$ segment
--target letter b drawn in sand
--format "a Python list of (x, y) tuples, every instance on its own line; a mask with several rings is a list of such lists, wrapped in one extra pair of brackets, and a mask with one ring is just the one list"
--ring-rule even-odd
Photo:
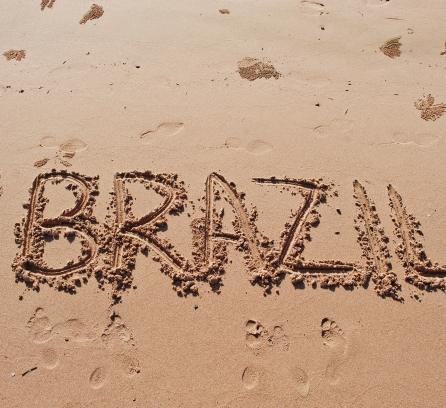
[[(47, 282), (62, 290), (73, 291), (80, 283), (80, 279), (74, 275), (82, 272), (90, 277), (96, 258), (98, 233), (95, 218), (92, 214), (95, 198), (99, 194), (98, 187), (98, 177), (89, 177), (80, 175), (76, 173), (58, 172), (54, 171), (50, 173), (42, 174), (36, 177), (30, 190), (30, 202), (23, 206), (28, 209), (28, 213), (21, 224), (16, 224), (15, 229), (16, 242), (21, 248), (13, 263), (17, 279), (24, 281), (36, 288), (40, 282)], [(81, 245), (81, 253), (76, 260), (69, 261), (66, 265), (59, 267), (48, 265), (43, 258), (46, 240), (60, 236), (61, 233), (70, 242), (76, 238), (80, 239)], [(51, 183), (62, 188), (61, 182), (66, 182), (65, 188), (73, 193), (75, 200), (74, 206), (63, 211), (61, 215), (54, 218), (45, 218), (44, 213), (45, 208), (49, 201), (44, 195), (46, 183)], [(66, 279), (70, 275), (74, 280)]]

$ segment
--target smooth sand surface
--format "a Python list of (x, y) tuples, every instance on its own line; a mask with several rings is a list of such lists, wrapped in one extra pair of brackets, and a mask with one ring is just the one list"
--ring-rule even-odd
[(0, 336), (0, 406), (11, 407), (441, 407), (446, 405), (446, 341), (445, 168), (446, 80), (445, 29), (446, 9), (441, 1), (390, 0), (306, 1), (108, 1), (101, 3), (60, 0), (19, 0), (0, 4), (0, 141), (1, 303)]

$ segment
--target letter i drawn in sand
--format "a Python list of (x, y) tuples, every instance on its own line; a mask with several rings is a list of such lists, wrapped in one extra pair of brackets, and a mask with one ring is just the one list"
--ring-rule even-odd
[(423, 235), (420, 229), (420, 224), (413, 215), (409, 214), (403, 204), (401, 197), (392, 185), (388, 185), (388, 192), (390, 200), (390, 205), (393, 210), (395, 215), (392, 219), (395, 225), (395, 234), (401, 241), (396, 250), (396, 252), (405, 267), (406, 281), (413, 284), (421, 289), (428, 289), (432, 290), (439, 289), (446, 292), (446, 265), (441, 266), (437, 263), (433, 263), (427, 256), (420, 240), (417, 236), (421, 237)]
[(375, 284), (375, 289), (380, 296), (389, 296), (397, 300), (403, 300), (398, 293), (401, 287), (397, 280), (396, 274), (391, 271), (392, 266), (389, 260), (390, 256), (387, 246), (388, 238), (386, 237), (374, 204), (369, 198), (363, 186), (356, 179), (353, 184), (356, 201), (356, 204), (360, 209), (357, 220), (355, 220), (355, 227), (359, 234), (358, 241), (363, 251), (363, 254), (367, 261), (367, 268), (371, 274), (372, 280)]

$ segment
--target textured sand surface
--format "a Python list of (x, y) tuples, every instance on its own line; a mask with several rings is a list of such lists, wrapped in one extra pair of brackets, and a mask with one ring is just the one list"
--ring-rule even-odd
[(20, 0), (0, 4), (0, 213), (1, 233), (0, 406), (13, 407), (441, 407), (446, 405), (446, 343), (445, 166), (446, 57), (445, 8), (441, 1), (362, 0), (292, 1), (181, 2), (173, 1), (94, 2), (57, 0)]

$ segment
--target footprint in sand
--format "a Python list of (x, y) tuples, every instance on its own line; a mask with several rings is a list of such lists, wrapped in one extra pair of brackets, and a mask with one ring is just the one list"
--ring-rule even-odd
[(65, 344), (70, 344), (67, 342), (81, 342), (92, 341), (97, 338), (88, 328), (84, 323), (77, 319), (70, 319), (64, 322), (53, 325), (42, 308), (38, 308), (28, 322), (27, 326), (31, 341), (39, 345), (45, 344), (45, 347), (39, 346), (40, 350), (42, 365), (48, 369), (55, 369), (59, 364), (59, 355), (56, 348), (50, 346), (62, 341)]
[(410, 136), (404, 133), (394, 133), (394, 137), (397, 144), (409, 145), (413, 145), (421, 147), (427, 147), (437, 142), (439, 138), (437, 136), (427, 133), (421, 133)]
[(325, 7), (323, 3), (321, 2), (303, 0), (300, 3), (302, 10), (303, 14), (316, 16), (324, 14)]
[(119, 315), (113, 314), (111, 317), (111, 321), (101, 336), (102, 340), (106, 347), (112, 350), (119, 350), (123, 348), (128, 348), (134, 345), (132, 335), (130, 331), (124, 323)]
[(310, 383), (307, 375), (304, 370), (299, 367), (296, 366), (291, 369), (291, 374), (293, 378), (295, 383), (295, 387), (297, 391), (301, 396), (305, 398), (308, 396), (310, 388)]
[(160, 124), (156, 130), (150, 130), (141, 134), (141, 139), (145, 145), (154, 141), (157, 137), (163, 138), (172, 136), (178, 133), (184, 129), (184, 124), (180, 122), (169, 122)]
[(116, 363), (120, 372), (126, 377), (130, 378), (133, 377), (140, 372), (140, 365), (138, 359), (125, 355), (118, 355), (116, 358)]
[(290, 342), (288, 336), (285, 335), (284, 329), (280, 326), (275, 326), (274, 329), (274, 334), (275, 342), (274, 346), (284, 351), (288, 351), (290, 348)]
[(258, 354), (264, 345), (264, 341), (265, 331), (264, 327), (258, 322), (254, 320), (248, 320), (245, 327), (246, 335), (246, 342), (247, 346), (251, 348), (255, 354)]
[(51, 324), (48, 318), (45, 314), (43, 308), (38, 308), (30, 319), (27, 324), (28, 331), (31, 338), (33, 342), (39, 344), (47, 342), (51, 339), (53, 326)]
[(258, 155), (266, 153), (272, 150), (273, 150), (273, 146), (270, 144), (264, 141), (260, 140), (255, 140), (248, 143), (248, 144), (245, 148), (249, 153), (256, 154)]
[(53, 333), (59, 336), (67, 341), (82, 342), (92, 341), (96, 339), (95, 333), (91, 332), (85, 323), (78, 319), (69, 319), (62, 323), (55, 325), (53, 329)]
[(246, 389), (250, 390), (256, 387), (260, 382), (261, 378), (263, 374), (263, 370), (259, 367), (252, 365), (245, 368), (242, 375), (242, 381), (243, 385)]
[(112, 352), (112, 357), (114, 364), (124, 377), (132, 378), (133, 377), (140, 372), (140, 365), (139, 360), (132, 355), (135, 344), (132, 334), (119, 315), (112, 314), (110, 323), (104, 331), (101, 337), (102, 341), (106, 348)]
[(344, 361), (347, 351), (347, 341), (341, 328), (337, 324), (336, 322), (328, 318), (324, 318), (321, 323), (321, 333), (324, 344), (328, 346), (331, 350), (331, 355), (328, 362), (326, 372), (326, 376), (330, 383), (333, 385), (338, 383), (340, 379), (339, 372), (340, 367)]
[(53, 369), (57, 367), (59, 362), (59, 358), (57, 353), (55, 349), (51, 347), (45, 347), (41, 352), (43, 366), (48, 369)]
[(345, 119), (333, 119), (329, 125), (321, 125), (313, 128), (313, 134), (315, 138), (321, 139), (326, 138), (330, 136), (338, 136), (349, 131), (353, 128), (355, 124), (353, 121)]
[(327, 78), (322, 76), (313, 76), (310, 74), (305, 74), (298, 72), (290, 72), (289, 77), (298, 82), (318, 88), (321, 88), (327, 86), (331, 83), (330, 79)]
[(244, 145), (241, 139), (237, 138), (230, 138), (226, 140), (225, 144), (227, 147), (235, 149), (244, 148)]
[(48, 136), (41, 139), (40, 144), (41, 147), (50, 148), (59, 148), (60, 151), (67, 153), (74, 153), (82, 151), (87, 149), (88, 145), (80, 139), (74, 138), (69, 139), (62, 142), (57, 138), (52, 136)]
[[(52, 136), (48, 136), (43, 138), (40, 142), (40, 146), (46, 148), (50, 149), (54, 149), (58, 148), (58, 151), (53, 158), (55, 162), (62, 164), (66, 167), (70, 167), (72, 164), (68, 160), (73, 158), (77, 153), (82, 151), (88, 148), (88, 145), (80, 139), (74, 138), (69, 139), (62, 142), (56, 138)], [(47, 157), (42, 159), (38, 160), (34, 163), (34, 167), (39, 168), (44, 167), (51, 159)]]
[(226, 140), (225, 144), (228, 148), (237, 149), (244, 149), (250, 153), (258, 155), (264, 154), (274, 149), (272, 145), (265, 141), (261, 140), (254, 140), (250, 142), (245, 146), (242, 140), (238, 138), (230, 138)]
[(242, 376), (243, 385), (245, 389), (250, 390), (258, 386), (264, 376), (269, 383), (279, 379), (282, 385), (286, 386), (292, 395), (299, 395), (305, 398), (309, 394), (310, 386), (310, 382), (307, 374), (302, 368), (289, 360), (290, 341), (284, 329), (281, 325), (275, 325), (271, 329), (267, 329), (263, 324), (256, 320), (250, 318), (245, 325), (245, 334), (246, 344), (252, 351), (262, 365), (269, 360), (265, 355), (268, 350), (272, 359), (270, 362), (271, 367), (266, 370), (255, 364), (247, 366), (244, 370)]
[(245, 326), (246, 338), (246, 343), (253, 351), (255, 355), (262, 353), (265, 349), (272, 348), (275, 350), (288, 351), (290, 348), (290, 342), (288, 336), (286, 336), (282, 326), (276, 325), (272, 330), (268, 330), (259, 322), (255, 320), (248, 320)]
[(87, 149), (88, 145), (79, 139), (75, 138), (66, 141), (60, 144), (59, 147), (60, 150), (65, 153), (74, 153), (82, 151), (86, 149)]
[(104, 384), (106, 380), (107, 376), (106, 371), (104, 367), (97, 367), (92, 373), (90, 376), (89, 381), (90, 385), (93, 389), (97, 389), (101, 388)]
[(58, 142), (56, 138), (52, 136), (48, 136), (41, 139), (40, 144), (41, 147), (52, 148), (57, 147), (59, 143)]
[(140, 361), (134, 357), (134, 349), (135, 343), (131, 332), (120, 317), (114, 313), (110, 317), (110, 322), (101, 334), (95, 333), (90, 326), (79, 319), (70, 319), (53, 325), (42, 308), (38, 308), (27, 324), (30, 340), (39, 345), (42, 366), (50, 370), (56, 368), (59, 364), (59, 353), (53, 345), (59, 344), (59, 348), (67, 347), (72, 343), (89, 343), (97, 349), (97, 341), (101, 344), (109, 362), (105, 365), (98, 365), (91, 374), (89, 380), (90, 384), (93, 389), (101, 388), (106, 381), (107, 373), (106, 366), (112, 367), (114, 371), (121, 373), (122, 377), (131, 378), (140, 372)]

